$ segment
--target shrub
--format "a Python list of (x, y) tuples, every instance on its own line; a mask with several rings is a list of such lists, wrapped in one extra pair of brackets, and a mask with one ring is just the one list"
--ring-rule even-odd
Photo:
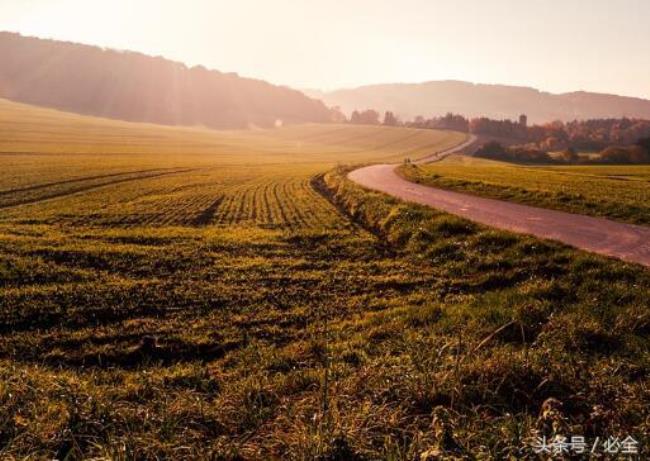
[(525, 147), (503, 147), (500, 143), (492, 141), (485, 144), (476, 152), (476, 156), (494, 160), (521, 163), (543, 163), (541, 164), (555, 163), (553, 159), (545, 152), (537, 149)]
[(622, 147), (610, 147), (604, 150), (600, 154), (600, 161), (606, 163), (620, 163), (627, 164), (646, 163), (650, 163), (650, 152), (637, 145), (636, 146)]
[(476, 151), (475, 155), (479, 157), (498, 160), (500, 159), (504, 159), (509, 156), (507, 149), (499, 143), (495, 141), (491, 141), (484, 144)]

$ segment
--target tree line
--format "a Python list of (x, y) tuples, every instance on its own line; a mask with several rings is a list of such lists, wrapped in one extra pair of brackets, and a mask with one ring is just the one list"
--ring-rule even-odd
[(580, 155), (575, 148), (570, 147), (563, 150), (551, 153), (538, 148), (524, 145), (516, 145), (506, 146), (496, 141), (489, 141), (482, 145), (474, 154), (478, 157), (494, 160), (518, 163), (541, 164), (582, 164), (586, 165), (593, 164), (650, 164), (650, 137), (638, 139), (636, 143), (629, 145), (614, 145), (604, 148), (596, 155)]
[[(484, 117), (468, 118), (459, 114), (448, 113), (443, 116), (436, 116), (429, 118), (418, 116), (408, 121), (402, 121), (391, 111), (386, 111), (382, 117), (378, 111), (371, 109), (353, 111), (349, 120), (335, 108), (340, 114), (339, 121), (355, 124), (401, 126), (424, 129), (445, 129), (475, 134), (489, 140), (479, 151), (480, 155), (503, 160), (544, 163), (583, 163), (596, 161), (584, 156), (579, 156), (578, 152), (599, 152), (600, 156), (598, 161), (608, 163), (648, 163), (647, 153), (650, 149), (650, 120), (627, 118), (614, 118), (583, 120), (576, 120), (569, 122), (555, 121), (543, 124), (528, 125), (526, 115), (521, 115), (518, 120), (503, 119), (497, 120)], [(554, 152), (553, 157), (547, 152)]]

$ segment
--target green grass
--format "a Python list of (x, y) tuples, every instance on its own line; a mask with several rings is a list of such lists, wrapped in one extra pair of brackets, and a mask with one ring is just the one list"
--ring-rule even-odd
[(650, 165), (607, 166), (523, 166), (469, 157), (451, 156), (442, 161), (424, 166), (404, 166), (399, 170), (407, 179), (432, 186), (531, 205), (645, 225), (650, 224)]
[[(649, 397), (647, 393), (650, 273), (641, 267), (585, 254), (559, 245), (491, 230), (423, 207), (409, 205), (359, 188), (345, 179), (346, 168), (334, 165), (424, 154), (462, 140), (462, 135), (376, 127), (307, 126), (268, 131), (226, 133), (125, 124), (36, 110), (21, 115), (6, 102), (4, 124), (17, 123), (0, 145), (0, 416), (0, 458), (213, 459), (418, 459), (423, 452), (494, 458), (533, 458), (528, 439), (554, 426), (568, 435), (633, 435), (647, 446)], [(551, 397), (563, 403), (561, 414), (540, 416), (541, 406)], [(105, 144), (115, 130), (122, 130), (119, 143)], [(56, 133), (52, 141), (40, 131)]]

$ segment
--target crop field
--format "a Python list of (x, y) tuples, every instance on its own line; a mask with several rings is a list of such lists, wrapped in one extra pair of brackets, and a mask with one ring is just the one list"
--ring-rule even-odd
[(253, 224), (282, 228), (317, 223), (325, 201), (317, 198), (309, 185), (311, 176), (338, 163), (358, 163), (376, 159), (398, 160), (407, 156), (416, 157), (457, 145), (464, 138), (459, 133), (374, 127), (324, 126), (312, 125), (274, 130), (256, 130), (245, 132), (218, 132), (195, 129), (180, 129), (96, 119), (0, 101), (0, 207), (3, 211), (0, 221), (53, 224), (67, 222), (83, 225), (110, 225), (127, 226), (170, 225)]
[(650, 166), (644, 165), (581, 166), (523, 166), (470, 157), (450, 156), (442, 161), (424, 166), (401, 167), (402, 174), (410, 180), (442, 188), (537, 206), (646, 225), (650, 224)]
[(324, 125), (232, 132), (155, 127), (82, 117), (0, 101), (0, 459), (240, 459), (402, 460), (481, 456), (485, 459), (535, 459), (530, 441), (545, 434), (634, 436), (643, 447), (650, 443), (648, 377), (650, 370), (650, 273), (645, 268), (583, 253), (563, 246), (492, 230), (428, 209), (403, 203), (357, 187), (344, 178), (350, 164), (415, 158), (463, 142), (463, 134), (394, 128)]

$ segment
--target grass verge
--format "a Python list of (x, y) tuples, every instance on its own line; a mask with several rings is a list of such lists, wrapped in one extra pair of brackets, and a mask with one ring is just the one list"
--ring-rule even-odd
[[(648, 446), (648, 395), (650, 304), (650, 273), (641, 267), (591, 255), (557, 244), (492, 230), (422, 206), (407, 204), (375, 192), (364, 190), (345, 178), (346, 170), (341, 168), (322, 177), (322, 187), (331, 199), (355, 221), (377, 234), (392, 250), (426, 267), (435, 267), (441, 278), (437, 296), (418, 306), (407, 306), (387, 312), (370, 322), (379, 331), (371, 331), (370, 337), (383, 339), (385, 356), (376, 357), (367, 387), (373, 388), (375, 373), (392, 390), (375, 388), (368, 392), (391, 396), (386, 402), (398, 404), (413, 424), (420, 416), (430, 424), (428, 455), (472, 457), (481, 454), (497, 459), (534, 457), (528, 445), (536, 436), (582, 435), (588, 438), (631, 435)], [(412, 427), (411, 437), (419, 433)]]

